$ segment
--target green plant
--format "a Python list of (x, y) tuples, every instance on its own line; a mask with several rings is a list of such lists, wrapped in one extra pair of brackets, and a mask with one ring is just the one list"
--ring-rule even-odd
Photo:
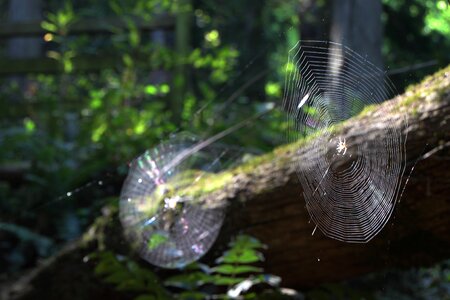
[[(263, 273), (263, 268), (259, 266), (264, 259), (261, 249), (265, 247), (261, 242), (254, 238), (246, 235), (240, 235), (229, 244), (229, 248), (218, 258), (213, 266), (197, 263), (193, 263), (180, 270), (180, 273), (166, 278), (160, 283), (156, 274), (149, 269), (138, 265), (129, 258), (116, 255), (110, 252), (102, 252), (94, 255), (99, 261), (94, 273), (104, 278), (106, 282), (114, 284), (118, 290), (137, 292), (141, 295), (137, 299), (167, 299), (169, 296), (176, 299), (255, 299), (258, 293), (250, 290), (253, 286), (262, 284), (269, 287), (270, 291), (278, 286), (281, 280), (278, 276)], [(260, 293), (265, 292), (262, 288)]]
[(47, 19), (41, 22), (41, 27), (48, 32), (44, 36), (44, 40), (48, 42), (52, 41), (60, 45), (60, 51), (48, 51), (47, 56), (58, 61), (62, 65), (64, 73), (71, 73), (73, 70), (73, 59), (77, 53), (73, 49), (69, 49), (71, 45), (68, 45), (68, 35), (71, 25), (77, 20), (77, 16), (74, 11), (72, 4), (66, 1), (63, 8), (53, 13), (51, 12), (47, 14)]
[(171, 299), (170, 295), (161, 284), (156, 274), (149, 270), (141, 267), (137, 263), (126, 257), (112, 254), (112, 252), (104, 251), (90, 256), (99, 260), (94, 272), (98, 275), (102, 277), (105, 282), (115, 285), (117, 290), (135, 292), (141, 294), (134, 299), (136, 300), (158, 300)]

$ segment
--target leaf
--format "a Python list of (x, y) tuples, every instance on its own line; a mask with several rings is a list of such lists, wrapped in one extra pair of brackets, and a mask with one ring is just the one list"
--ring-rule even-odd
[(212, 279), (211, 283), (215, 285), (221, 286), (225, 286), (234, 285), (246, 280), (246, 278), (238, 278), (225, 276), (219, 275), (214, 275), (213, 277), (212, 275)]
[(245, 248), (260, 249), (265, 248), (265, 245), (263, 244), (257, 239), (247, 235), (239, 235), (231, 244), (232, 249), (241, 248)]
[(207, 299), (207, 297), (208, 295), (204, 293), (196, 291), (185, 291), (178, 294), (178, 298), (180, 299), (191, 300), (200, 300)]
[(252, 273), (257, 273), (262, 272), (262, 268), (254, 267), (255, 266), (240, 265), (236, 265), (224, 264), (216, 267), (212, 269), (215, 273), (226, 274), (231, 274)]
[(113, 284), (118, 284), (129, 279), (129, 274), (123, 270), (118, 270), (104, 278), (104, 281)]
[(154, 85), (148, 85), (146, 86), (145, 87), (145, 93), (149, 95), (156, 95), (158, 92), (158, 90), (156, 86)]
[(219, 263), (223, 263), (222, 262), (230, 264), (234, 264), (238, 263), (243, 264), (259, 262), (263, 261), (264, 259), (263, 255), (259, 252), (252, 249), (232, 249), (229, 251), (225, 252), (223, 256), (217, 259), (218, 264)]
[(43, 21), (42, 23), (41, 21), (41, 27), (46, 30), (50, 32), (54, 32), (53, 33), (57, 32), (57, 28), (58, 29), (56, 25), (47, 21)]
[(120, 270), (122, 270), (126, 272), (125, 268), (118, 262), (114, 255), (110, 252), (101, 252), (103, 253), (98, 253), (99, 262), (96, 266), (94, 271), (96, 275), (101, 275), (110, 274)]
[(311, 116), (315, 116), (318, 115), (318, 112), (316, 108), (311, 106), (306, 105), (305, 104), (302, 108), (305, 113), (311, 115)]
[(47, 51), (46, 53), (47, 57), (60, 61), (58, 60), (61, 60), (62, 56), (61, 58), (61, 54), (55, 51)]
[(264, 256), (258, 251), (255, 250), (266, 247), (258, 240), (252, 237), (245, 235), (239, 235), (234, 241), (230, 243), (231, 249), (225, 252), (221, 257), (216, 260), (217, 263), (226, 262), (224, 263), (234, 264), (238, 263), (243, 264), (259, 262), (264, 260)]
[(128, 33), (128, 40), (132, 48), (136, 48), (140, 43), (140, 35), (136, 25), (131, 19), (127, 19), (126, 21), (128, 28), (129, 32)]
[(131, 68), (133, 66), (134, 62), (132, 58), (129, 54), (124, 54), (122, 57), (123, 63), (124, 61), (125, 66)]
[(135, 262), (131, 260), (129, 260), (126, 262), (126, 266), (129, 272), (136, 278), (140, 280), (145, 281), (149, 275), (149, 272), (151, 271), (148, 271), (142, 268)]
[(197, 262), (193, 262), (184, 267), (183, 270), (199, 270), (205, 273), (209, 274), (213, 272), (212, 267), (211, 269), (208, 265)]
[(133, 278), (126, 280), (119, 283), (116, 288), (119, 290), (124, 291), (142, 291), (146, 289), (146, 286), (141, 282)]
[(153, 250), (160, 245), (168, 241), (168, 237), (169, 236), (158, 233), (153, 233), (155, 234), (152, 234), (148, 242), (148, 250)]
[(248, 293), (250, 294), (245, 294), (244, 297), (244, 299), (258, 299), (258, 294), (254, 293)]
[(73, 64), (71, 60), (69, 59), (65, 59), (64, 58), (63, 63), (64, 72), (69, 73), (71, 73), (73, 70)]
[(213, 280), (212, 276), (209, 275), (199, 271), (195, 272), (186, 274), (176, 275), (169, 278), (164, 282), (164, 285), (186, 289), (193, 289), (208, 283), (211, 283)]

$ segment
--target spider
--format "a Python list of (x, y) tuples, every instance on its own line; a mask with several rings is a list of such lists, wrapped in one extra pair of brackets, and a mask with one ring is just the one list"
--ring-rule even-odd
[(340, 136), (339, 138), (339, 142), (336, 149), (339, 155), (343, 151), (342, 155), (345, 155), (347, 150), (346, 140), (344, 137), (343, 141)]

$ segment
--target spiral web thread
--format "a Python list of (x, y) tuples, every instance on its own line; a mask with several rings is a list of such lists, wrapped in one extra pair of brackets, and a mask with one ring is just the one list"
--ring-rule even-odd
[[(377, 127), (376, 133), (382, 133), (375, 136), (370, 135), (361, 143), (352, 143), (357, 136), (361, 139), (360, 128), (350, 128), (342, 137), (336, 134), (333, 126), (357, 114), (367, 105), (381, 103), (390, 97), (395, 90), (392, 83), (385, 77), (383, 72), (351, 49), (336, 43), (321, 41), (303, 41), (298, 43), (290, 50), (287, 65), (283, 108), (288, 112), (288, 140), (292, 142), (311, 134), (317, 135), (308, 145), (308, 157), (301, 157), (296, 164), (297, 173), (302, 186), (307, 209), (314, 223), (328, 237), (347, 242), (367, 242), (379, 233), (391, 216), (401, 188), (402, 176), (405, 170), (405, 138), (397, 123), (406, 126), (406, 116), (392, 117), (388, 114), (376, 119), (379, 124), (366, 124)], [(384, 107), (390, 104), (385, 102)]]
[(215, 144), (199, 147), (196, 139), (190, 136), (180, 134), (146, 152), (131, 163), (128, 176), (124, 184), (120, 198), (120, 216), (126, 235), (138, 250), (142, 258), (155, 265), (166, 268), (175, 268), (182, 267), (198, 259), (205, 254), (215, 241), (222, 225), (225, 215), (225, 207), (208, 205), (190, 197), (178, 195), (177, 190), (185, 189), (199, 180), (206, 174), (219, 171), (234, 157), (231, 151)]

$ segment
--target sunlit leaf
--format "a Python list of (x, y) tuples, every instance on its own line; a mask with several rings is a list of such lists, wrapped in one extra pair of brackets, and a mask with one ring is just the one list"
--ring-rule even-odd
[(267, 95), (273, 97), (280, 97), (281, 95), (281, 88), (280, 84), (272, 82), (268, 82), (265, 87), (266, 96)]
[(157, 233), (153, 233), (148, 242), (148, 248), (149, 250), (153, 250), (160, 245), (164, 243), (168, 240), (168, 237), (165, 235)]
[(306, 105), (302, 105), (304, 106), (302, 108), (305, 113), (310, 115), (312, 116), (316, 116), (318, 113), (317, 109), (314, 107)]
[(225, 254), (216, 261), (219, 263), (223, 263), (221, 262), (232, 264), (244, 264), (260, 262), (264, 260), (263, 254), (259, 252), (252, 249), (232, 249), (232, 250), (225, 252)]
[(156, 86), (154, 85), (148, 85), (146, 86), (145, 87), (145, 93), (149, 95), (156, 95), (158, 92), (158, 90)]
[(30, 133), (34, 132), (36, 126), (34, 122), (30, 119), (29, 118), (25, 118), (24, 121), (23, 121), (26, 132)]
[(160, 87), (160, 92), (164, 94), (166, 94), (170, 92), (170, 86), (167, 84), (162, 84)]
[(94, 142), (98, 142), (103, 134), (106, 130), (107, 129), (107, 125), (106, 123), (102, 123), (96, 128), (94, 130), (91, 136), (92, 141)]
[(42, 21), (41, 23), (41, 27), (46, 30), (52, 32), (57, 32), (58, 29), (56, 25), (47, 21)]

